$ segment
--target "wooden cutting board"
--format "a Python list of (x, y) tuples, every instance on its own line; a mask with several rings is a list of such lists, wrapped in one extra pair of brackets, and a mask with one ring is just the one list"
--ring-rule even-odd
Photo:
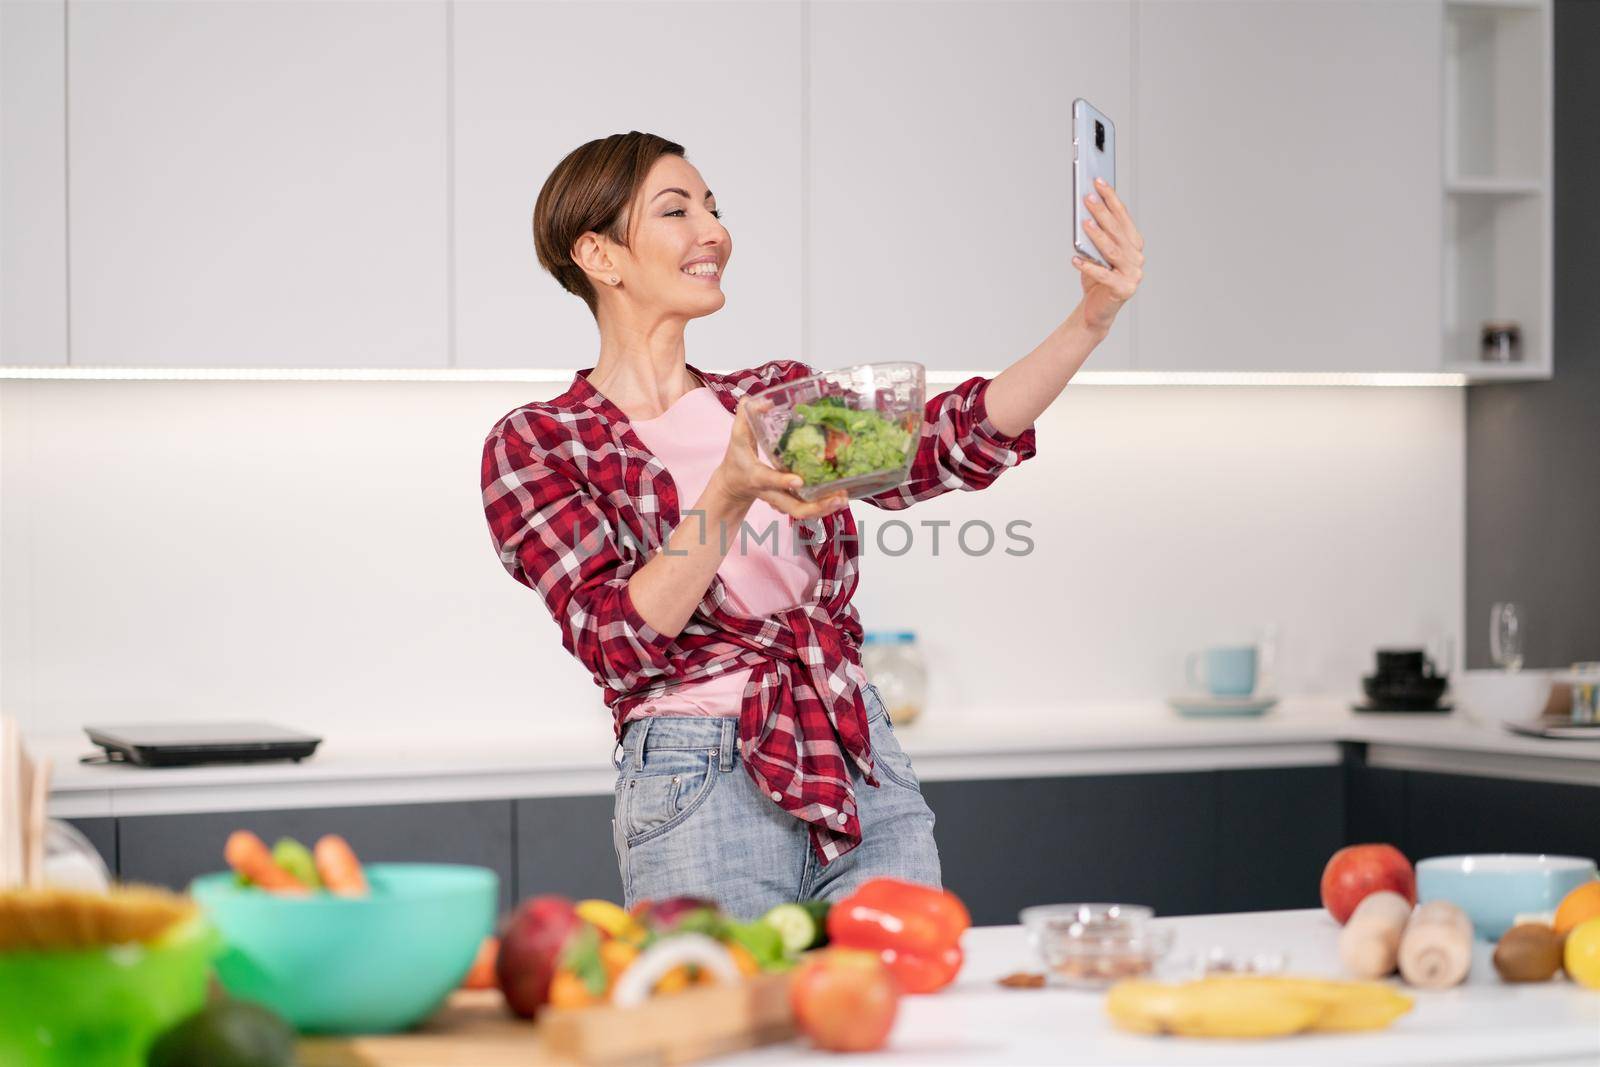
[(300, 1067), (504, 1067), (560, 1063), (545, 1052), (537, 1025), (510, 1015), (498, 990), (464, 990), (454, 993), (439, 1011), (417, 1029), (401, 1033), (343, 1038), (324, 1037), (301, 1039), (298, 1050)]
[(498, 990), (457, 991), (424, 1025), (406, 1033), (342, 1038), (307, 1038), (298, 1043), (300, 1067), (526, 1067), (549, 1064), (689, 1064), (715, 1055), (793, 1038), (794, 1030), (788, 995), (789, 974), (759, 975), (739, 985), (707, 986), (656, 998), (631, 1009), (607, 1006), (541, 1013), (537, 1025), (510, 1015)]

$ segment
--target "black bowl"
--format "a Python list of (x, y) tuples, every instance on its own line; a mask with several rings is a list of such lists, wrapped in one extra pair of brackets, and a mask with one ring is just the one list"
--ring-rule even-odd
[(1425, 676), (1391, 677), (1376, 675), (1362, 677), (1363, 689), (1370, 702), (1377, 706), (1401, 706), (1427, 708), (1436, 704), (1449, 684), (1446, 676)]
[(1380, 649), (1376, 651), (1377, 676), (1382, 678), (1399, 677), (1421, 677), (1424, 672), (1425, 655), (1422, 650), (1402, 649)]

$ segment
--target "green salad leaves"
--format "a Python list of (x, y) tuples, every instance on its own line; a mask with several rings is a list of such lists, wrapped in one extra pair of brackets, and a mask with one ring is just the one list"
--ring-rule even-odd
[(915, 425), (916, 415), (910, 413), (897, 422), (872, 411), (850, 410), (839, 397), (823, 397), (813, 402), (796, 405), (795, 413), (779, 442), (779, 458), (788, 471), (800, 475), (809, 486), (902, 466), (912, 445), (911, 427)]

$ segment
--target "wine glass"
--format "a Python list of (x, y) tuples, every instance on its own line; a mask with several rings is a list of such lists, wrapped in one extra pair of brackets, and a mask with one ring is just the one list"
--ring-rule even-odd
[(1490, 640), (1492, 661), (1499, 667), (1509, 672), (1519, 671), (1524, 663), (1523, 632), (1525, 621), (1525, 611), (1520, 605), (1510, 602), (1495, 602), (1492, 607)]

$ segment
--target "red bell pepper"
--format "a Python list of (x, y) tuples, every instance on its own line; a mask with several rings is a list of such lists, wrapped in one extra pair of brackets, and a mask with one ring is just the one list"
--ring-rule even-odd
[(959, 943), (962, 933), (972, 925), (965, 905), (951, 892), (892, 878), (874, 878), (862, 884), (854, 893), (837, 902), (828, 914), (829, 943), (877, 951), (905, 993), (929, 993), (948, 985), (960, 970), (964, 959)]

